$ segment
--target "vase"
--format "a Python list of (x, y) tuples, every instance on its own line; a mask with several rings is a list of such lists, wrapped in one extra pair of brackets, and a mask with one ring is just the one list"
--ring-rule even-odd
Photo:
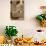
[(13, 41), (18, 37), (16, 36), (12, 36), (11, 41), (12, 39), (12, 44), (16, 43)]
[(43, 20), (41, 23), (42, 28), (43, 27), (46, 27), (46, 20)]

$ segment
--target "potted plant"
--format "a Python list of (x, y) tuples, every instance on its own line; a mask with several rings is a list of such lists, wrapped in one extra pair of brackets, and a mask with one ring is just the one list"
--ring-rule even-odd
[[(11, 41), (12, 36), (17, 36), (18, 31), (17, 30), (15, 26), (6, 26), (5, 33), (8, 38), (8, 39), (10, 39), (8, 40), (9, 43)], [(9, 40), (10, 40), (10, 41)]]
[(42, 9), (42, 14), (41, 14), (37, 16), (36, 17), (37, 21), (38, 19), (42, 27), (46, 27), (46, 6), (40, 6), (41, 11)]
[(37, 18), (35, 19), (39, 20), (39, 21), (41, 25), (41, 26), (46, 27), (46, 14), (42, 14), (35, 17)]

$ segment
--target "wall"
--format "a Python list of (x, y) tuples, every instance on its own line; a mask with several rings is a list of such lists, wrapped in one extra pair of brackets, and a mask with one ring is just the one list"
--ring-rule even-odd
[(0, 33), (2, 34), (3, 33), (4, 35), (4, 30), (6, 25), (15, 25), (17, 27), (18, 31), (19, 31), (18, 36), (21, 36), (23, 34), (25, 36), (31, 36), (31, 34), (36, 34), (36, 29), (42, 29), (46, 30), (45, 28), (39, 27), (38, 23), (36, 22), (35, 17), (36, 15), (41, 13), (40, 8), (38, 8), (42, 5), (46, 5), (46, 0), (23, 0), (25, 1), (24, 12), (24, 17), (25, 15), (24, 20), (11, 20), (10, 17), (10, 0), (0, 0)]

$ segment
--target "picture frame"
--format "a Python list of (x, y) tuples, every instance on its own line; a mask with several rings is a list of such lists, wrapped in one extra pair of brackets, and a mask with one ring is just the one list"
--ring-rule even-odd
[(10, 5), (11, 3), (11, 7), (10, 16), (12, 20), (23, 20), (24, 18), (24, 0), (11, 0)]

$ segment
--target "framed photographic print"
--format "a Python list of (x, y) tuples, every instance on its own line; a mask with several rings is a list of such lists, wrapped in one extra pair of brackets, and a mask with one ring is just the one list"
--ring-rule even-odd
[(24, 0), (11, 0), (10, 4), (11, 2), (11, 8), (10, 15), (11, 19), (12, 19), (15, 20), (13, 19), (18, 20), (23, 20), (24, 18)]

